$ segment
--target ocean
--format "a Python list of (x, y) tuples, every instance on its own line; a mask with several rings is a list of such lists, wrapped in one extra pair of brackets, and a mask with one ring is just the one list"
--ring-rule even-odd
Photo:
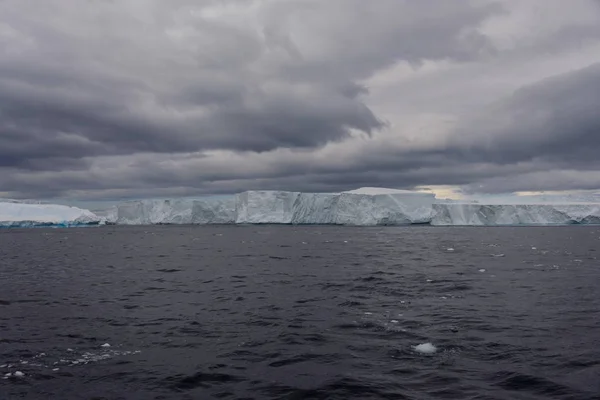
[(13, 229), (0, 231), (0, 399), (494, 399), (600, 399), (600, 227), (402, 227), (266, 226), (115, 226), (62, 229)]

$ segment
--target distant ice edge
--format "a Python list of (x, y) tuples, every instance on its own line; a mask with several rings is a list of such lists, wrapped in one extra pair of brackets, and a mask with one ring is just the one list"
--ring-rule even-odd
[(185, 199), (132, 201), (118, 205), (107, 211), (104, 218), (106, 222), (121, 225), (177, 224), (269, 224), (314, 225), (381, 226), (395, 226), (421, 224), (437, 226), (520, 226), (592, 224), (600, 224), (600, 203), (562, 204), (492, 204), (460, 203), (435, 199), (435, 194), (389, 189), (362, 188), (353, 191), (338, 193), (310, 193), (279, 191), (246, 191), (226, 200), (189, 200)]
[(437, 226), (539, 226), (562, 225), (600, 225), (600, 202), (592, 203), (489, 204), (467, 203), (436, 199), (434, 194), (420, 192), (374, 188), (363, 188), (341, 193), (310, 193), (279, 191), (247, 191), (226, 199), (205, 199), (201, 200), (181, 199), (129, 201), (96, 213), (75, 207), (0, 199), (0, 227), (69, 227), (111, 224), (124, 225), (186, 224), (206, 225), (229, 224), (344, 225), (349, 226), (393, 226), (423, 224)]
[(75, 207), (61, 205), (26, 202), (20, 202), (12, 200), (2, 200), (0, 203), (0, 228), (17, 228), (21, 227), (25, 228), (42, 227), (74, 227), (99, 225), (105, 222), (102, 218), (88, 210)]

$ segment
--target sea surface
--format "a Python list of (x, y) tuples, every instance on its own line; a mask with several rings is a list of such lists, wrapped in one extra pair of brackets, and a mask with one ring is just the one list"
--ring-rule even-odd
[(110, 226), (96, 228), (0, 230), (0, 399), (497, 399), (600, 399), (600, 227), (479, 228), (401, 227), (369, 228), (268, 226), (173, 226), (127, 227)]

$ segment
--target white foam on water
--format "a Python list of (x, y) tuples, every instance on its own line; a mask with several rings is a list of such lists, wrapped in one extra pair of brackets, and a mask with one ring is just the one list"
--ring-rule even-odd
[(424, 354), (432, 354), (436, 352), (438, 348), (431, 343), (424, 343), (414, 346), (413, 348), (415, 351)]
[[(85, 351), (77, 356), (75, 350), (70, 348), (66, 350), (70, 355), (67, 357), (63, 356), (48, 357), (45, 353), (41, 353), (27, 360), (20, 360), (14, 363), (7, 363), (0, 365), (0, 368), (16, 369), (18, 365), (26, 369), (29, 375), (34, 374), (36, 369), (49, 369), (55, 372), (60, 370), (60, 367), (70, 367), (81, 366), (121, 356), (126, 356), (141, 353), (138, 349), (134, 351), (128, 350), (118, 350), (108, 349), (109, 346), (102, 345), (102, 350), (98, 351)], [(18, 378), (26, 376), (24, 372), (18, 370), (13, 372), (8, 372), (4, 374), (4, 380), (14, 376)]]

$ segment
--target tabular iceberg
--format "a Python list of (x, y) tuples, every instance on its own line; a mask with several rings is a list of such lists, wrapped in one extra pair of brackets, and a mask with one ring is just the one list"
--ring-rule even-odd
[(236, 223), (241, 224), (290, 224), (293, 219), (293, 213), (294, 205), (300, 193), (298, 192), (274, 191), (248, 191), (236, 195)]
[(48, 226), (67, 227), (72, 226), (95, 225), (102, 223), (102, 218), (87, 210), (75, 207), (52, 204), (39, 204), (11, 201), (0, 201), (0, 227), (27, 227)]
[(149, 200), (131, 201), (117, 205), (114, 210), (107, 213), (107, 221), (113, 222), (120, 225), (141, 225), (164, 224), (229, 224), (234, 223), (236, 218), (235, 203), (234, 199), (219, 200), (166, 199), (168, 200)]
[(424, 224), (439, 225), (541, 225), (600, 224), (600, 204), (521, 204), (480, 204), (476, 202), (463, 202), (438, 199), (431, 193), (379, 188), (362, 188), (340, 193), (308, 193), (281, 191), (247, 191), (226, 199), (190, 200), (186, 199), (166, 200), (146, 200), (123, 203), (106, 212), (105, 221), (120, 224), (290, 224), (296, 225), (309, 224), (367, 226)]
[(177, 199), (173, 200), (151, 200), (131, 201), (117, 205), (117, 212), (116, 223), (126, 225), (174, 224), (190, 224), (192, 220), (192, 201), (185, 199)]
[(235, 199), (227, 199), (223, 200), (194, 200), (192, 204), (192, 217), (191, 224), (232, 224), (236, 222), (236, 204)]
[(401, 190), (370, 188), (363, 188), (353, 191), (340, 193), (337, 203), (335, 215), (335, 223), (342, 225), (357, 225), (362, 226), (422, 224), (427, 223), (431, 220), (432, 212), (432, 206), (435, 200), (435, 195), (430, 193), (414, 192)]
[(559, 225), (582, 224), (600, 224), (600, 204), (494, 204), (490, 205), (478, 204), (464, 204), (449, 203), (432, 205), (434, 210), (431, 225), (462, 226), (478, 226), (486, 225), (491, 226), (514, 225)]

